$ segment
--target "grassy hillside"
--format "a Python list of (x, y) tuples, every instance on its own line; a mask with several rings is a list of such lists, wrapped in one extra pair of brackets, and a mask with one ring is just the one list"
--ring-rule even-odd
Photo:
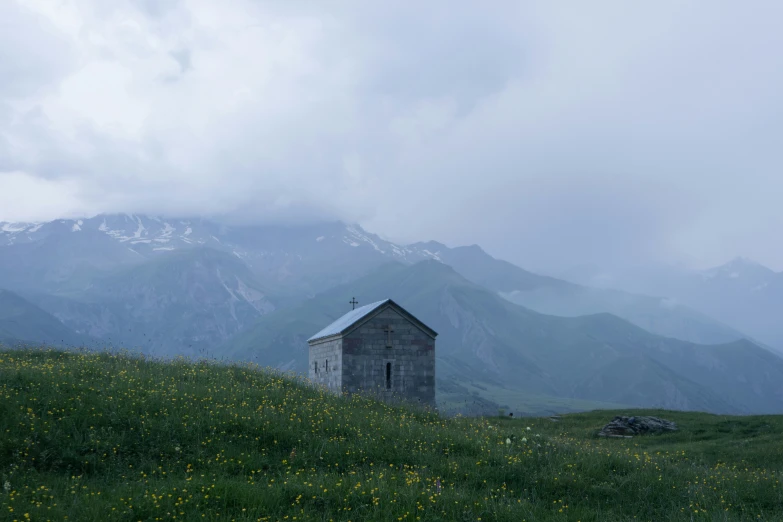
[(28, 520), (376, 520), (621, 521), (632, 520), (776, 520), (783, 509), (782, 417), (722, 417), (692, 413), (652, 412), (680, 423), (680, 433), (626, 440), (596, 438), (595, 433), (614, 412), (568, 415), (557, 423), (547, 419), (445, 419), (431, 413), (391, 407), (360, 398), (338, 399), (284, 375), (242, 366), (154, 362), (146, 359), (104, 354), (78, 354), (53, 351), (0, 351), (0, 520)]
[[(599, 408), (608, 403), (723, 413), (783, 413), (783, 360), (745, 340), (709, 347), (655, 335), (608, 313), (573, 318), (549, 316), (521, 307), (470, 281), (450, 267), (435, 261), (424, 261), (412, 266), (390, 264), (349, 284), (326, 291), (294, 308), (280, 309), (260, 318), (253, 327), (233, 338), (216, 353), (232, 360), (241, 359), (302, 372), (306, 370), (308, 359), (307, 338), (349, 310), (348, 299), (355, 295), (364, 304), (391, 297), (439, 333), (436, 348), (439, 405), (471, 411), (496, 411), (500, 405), (519, 413), (544, 413), (555, 398), (570, 411)], [(520, 397), (544, 399), (537, 404)]]

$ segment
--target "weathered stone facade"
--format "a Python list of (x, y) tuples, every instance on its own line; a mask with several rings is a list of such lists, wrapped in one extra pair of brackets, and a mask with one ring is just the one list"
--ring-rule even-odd
[[(310, 361), (309, 376), (314, 382), (324, 385), (337, 394), (370, 393), (389, 401), (402, 399), (435, 407), (435, 338), (437, 334), (392, 301), (388, 300), (370, 306), (370, 310), (354, 322), (346, 325), (338, 332), (333, 333), (327, 328), (323, 330), (332, 335), (310, 340)], [(327, 359), (329, 363), (328, 372), (325, 367)]]
[(343, 368), (342, 361), (342, 338), (334, 338), (310, 347), (310, 360), (309, 377), (312, 381), (325, 386), (332, 390), (338, 391), (341, 385)]

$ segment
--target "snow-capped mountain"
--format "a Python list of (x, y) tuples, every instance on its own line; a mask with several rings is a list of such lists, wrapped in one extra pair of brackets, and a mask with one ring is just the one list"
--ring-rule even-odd
[[(72, 270), (47, 270), (46, 265), (84, 265), (92, 269), (105, 269), (106, 265), (131, 264), (174, 251), (189, 249), (200, 246), (228, 252), (245, 262), (257, 276), (290, 283), (302, 277), (309, 278), (313, 286), (308, 291), (322, 290), (336, 281), (323, 271), (337, 270), (340, 283), (358, 269), (365, 269), (390, 260), (406, 261), (412, 254), (409, 249), (384, 240), (358, 226), (338, 222), (295, 226), (273, 225), (243, 226), (229, 226), (202, 219), (176, 219), (126, 214), (114, 215), (100, 215), (89, 219), (59, 220), (46, 223), (0, 223), (0, 247), (6, 247), (3, 257), (16, 263), (35, 252), (39, 254), (37, 276), (14, 278), (19, 284), (9, 286), (20, 289), (30, 284), (40, 287), (73, 275)], [(77, 249), (69, 249), (66, 245), (80, 245)], [(325, 279), (319, 283), (317, 274), (321, 274)], [(8, 266), (10, 275), (16, 271)]]
[(128, 214), (100, 215), (89, 219), (59, 220), (46, 223), (16, 223), (0, 222), (0, 246), (9, 246), (40, 241), (53, 234), (69, 232), (73, 234), (97, 231), (136, 252), (146, 256), (200, 245), (231, 251), (238, 257), (268, 254), (289, 247), (303, 248), (307, 242), (311, 243), (309, 250), (323, 250), (326, 246), (343, 245), (353, 248), (367, 248), (390, 258), (404, 260), (412, 253), (410, 249), (384, 240), (374, 234), (369, 233), (357, 225), (350, 225), (337, 222), (325, 224), (297, 226), (273, 225), (245, 226), (229, 226), (202, 219), (168, 219), (151, 216)]
[[(422, 243), (406, 246), (387, 241), (355, 224), (335, 222), (306, 225), (257, 225), (231, 226), (204, 219), (179, 219), (129, 214), (112, 214), (72, 220), (63, 219), (45, 223), (0, 223), (0, 248), (6, 247), (3, 258), (13, 258), (16, 263), (34, 251), (39, 252), (35, 278), (17, 276), (10, 266), (8, 272), (18, 284), (5, 283), (9, 287), (22, 291), (31, 285), (39, 289), (51, 290), (54, 284), (73, 277), (77, 266), (98, 270), (142, 262), (167, 253), (199, 247), (207, 247), (229, 253), (247, 264), (256, 276), (270, 282), (277, 282), (288, 287), (282, 291), (312, 294), (351, 279), (383, 263), (394, 261), (408, 263), (429, 259), (449, 263), (457, 250), (435, 242)], [(73, 270), (47, 269), (47, 265), (73, 266)], [(0, 286), (5, 282), (0, 274)]]

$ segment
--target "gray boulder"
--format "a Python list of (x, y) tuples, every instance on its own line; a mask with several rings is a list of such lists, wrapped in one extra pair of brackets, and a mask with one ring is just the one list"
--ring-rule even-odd
[(674, 422), (650, 416), (629, 417), (625, 416), (616, 416), (613, 420), (602, 428), (598, 435), (603, 437), (630, 438), (636, 435), (649, 434), (655, 434), (673, 431), (677, 431), (678, 427)]

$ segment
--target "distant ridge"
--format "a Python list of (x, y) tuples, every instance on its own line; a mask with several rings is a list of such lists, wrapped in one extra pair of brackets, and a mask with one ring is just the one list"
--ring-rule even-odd
[(13, 292), (6, 290), (0, 289), (0, 342), (8, 345), (25, 344), (33, 344), (66, 347), (88, 346), (93, 345), (95, 340), (83, 335), (78, 334), (66, 326), (55, 317)]

